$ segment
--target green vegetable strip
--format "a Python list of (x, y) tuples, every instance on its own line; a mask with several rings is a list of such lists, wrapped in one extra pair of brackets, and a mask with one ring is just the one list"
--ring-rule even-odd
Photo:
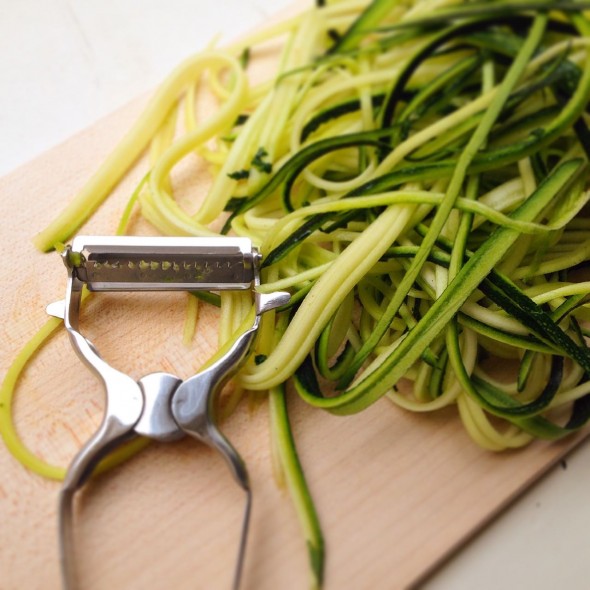
[[(522, 12), (531, 12), (547, 10), (548, 6), (546, 2), (503, 2), (499, 3), (487, 2), (474, 2), (458, 9), (455, 7), (447, 7), (440, 10), (437, 15), (430, 17), (424, 17), (414, 20), (409, 20), (404, 23), (397, 23), (388, 28), (393, 29), (418, 26), (425, 27), (436, 24), (443, 24), (452, 22), (457, 19), (474, 17), (480, 15), (486, 18), (493, 16), (504, 16)], [(557, 8), (562, 12), (575, 12), (590, 9), (590, 3), (586, 2), (559, 2), (558, 6), (550, 6), (550, 8)]]
[[(503, 394), (498, 390), (494, 390), (491, 386), (476, 379), (472, 381), (465, 370), (461, 357), (461, 352), (458, 346), (458, 340), (451, 324), (449, 329), (447, 341), (449, 353), (449, 358), (464, 390), (487, 409), (493, 413), (504, 414), (499, 408), (499, 404), (505, 405), (505, 409), (518, 406), (518, 402), (512, 398)], [(525, 431), (530, 433), (539, 438), (558, 439), (568, 434), (568, 429), (559, 427), (542, 418), (536, 417), (527, 417), (523, 418), (511, 417), (512, 421)], [(546, 388), (548, 398), (553, 394), (560, 376), (556, 374), (556, 379), (551, 381)], [(498, 406), (494, 405), (490, 400), (496, 401)], [(487, 397), (482, 394), (485, 390)]]
[(304, 533), (308, 550), (312, 576), (310, 588), (318, 588), (322, 586), (324, 570), (324, 543), (318, 517), (310, 495), (309, 491), (297, 453), (289, 421), (284, 387), (280, 386), (269, 390), (269, 403), (271, 418), (271, 426), (283, 473)]
[[(232, 214), (225, 224), (222, 230), (223, 233), (229, 231), (232, 219), (243, 214), (272, 194), (276, 189), (282, 186), (284, 194), (288, 195), (290, 187), (299, 173), (312, 161), (323, 155), (336, 150), (359, 145), (378, 146), (380, 139), (388, 132), (383, 130), (377, 130), (328, 139), (317, 142), (299, 152), (292, 158), (256, 193), (244, 201)], [(285, 203), (287, 210), (294, 210), (287, 196)]]
[(330, 49), (329, 53), (343, 53), (357, 48), (366, 35), (374, 30), (382, 23), (386, 16), (390, 13), (397, 3), (396, 1), (388, 0), (373, 0), (367, 8), (354, 22), (345, 34), (340, 37), (334, 45)]
[(51, 465), (34, 455), (23, 443), (17, 433), (12, 420), (12, 403), (16, 384), (23, 370), (35, 354), (62, 324), (63, 322), (56, 318), (51, 318), (23, 348), (19, 353), (4, 378), (0, 392), (0, 433), (7, 447), (16, 458), (35, 472), (48, 478), (62, 480), (65, 474), (65, 468)]
[[(50, 318), (45, 324), (26, 344), (17, 355), (7, 372), (0, 388), (0, 434), (8, 450), (26, 467), (37, 474), (50, 479), (61, 480), (65, 477), (66, 467), (53, 465), (38, 456), (25, 445), (18, 433), (13, 421), (13, 401), (18, 381), (23, 371), (41, 348), (47, 344), (58, 329), (63, 326), (63, 321), (56, 318)], [(148, 439), (137, 439), (111, 455), (101, 462), (95, 472), (100, 473), (122, 463), (148, 445)]]
[[(557, 324), (572, 311), (586, 300), (586, 295), (576, 295), (567, 300), (551, 313), (551, 320)], [(536, 357), (534, 350), (527, 350), (524, 354), (522, 358), (517, 381), (517, 387), (519, 392), (524, 390), (528, 378), (533, 367), (533, 362)]]
[[(65, 242), (97, 208), (143, 151), (152, 137), (165, 120), (173, 103), (177, 100), (179, 94), (191, 79), (200, 74), (206, 65), (211, 64), (227, 66), (231, 62), (229, 57), (213, 52), (200, 54), (187, 60), (179, 66), (166, 82), (160, 88), (133, 127), (109, 156), (92, 178), (76, 196), (58, 218), (35, 237), (34, 244), (42, 251), (49, 251), (59, 242)], [(204, 137), (213, 135), (224, 123), (220, 117), (212, 117), (201, 131)], [(239, 65), (236, 61), (235, 66), (239, 69)]]
[(525, 295), (507, 279), (498, 273), (491, 273), (482, 288), (486, 294), (502, 304), (503, 308), (517, 315), (520, 321), (541, 339), (547, 343), (555, 345), (566, 355), (574, 359), (590, 376), (590, 350), (579, 345), (560, 329), (557, 323), (540, 307)]

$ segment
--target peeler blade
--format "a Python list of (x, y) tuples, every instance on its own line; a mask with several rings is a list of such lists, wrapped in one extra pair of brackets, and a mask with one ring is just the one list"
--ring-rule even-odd
[(79, 236), (74, 239), (68, 254), (64, 259), (74, 270), (77, 278), (92, 291), (185, 290), (249, 290), (255, 277), (255, 258), (259, 256), (248, 238), (218, 237), (188, 237), (88, 236)]

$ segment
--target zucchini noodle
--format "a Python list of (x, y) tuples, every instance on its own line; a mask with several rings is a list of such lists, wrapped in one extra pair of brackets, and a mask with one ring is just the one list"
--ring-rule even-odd
[[(275, 457), (280, 475), (292, 494), (310, 550), (312, 586), (320, 587), (323, 573), (323, 543), (318, 522), (297, 456), (288, 420), (286, 398), (295, 390), (305, 402), (337, 414), (357, 413), (383, 397), (405, 411), (430, 412), (453, 406), (468, 435), (480, 446), (495, 451), (523, 447), (536, 438), (558, 439), (582, 428), (590, 418), (590, 357), (584, 324), (590, 317), (590, 284), (583, 275), (590, 259), (589, 170), (590, 23), (585, 2), (491, 2), (350, 0), (318, 5), (226, 48), (212, 48), (184, 62), (159, 89), (141, 117), (69, 206), (33, 240), (45, 252), (74, 234), (148, 148), (150, 168), (122, 216), (124, 229), (134, 208), (161, 233), (172, 235), (216, 235), (229, 232), (250, 238), (263, 254), (263, 293), (286, 288), (293, 294), (289, 305), (264, 316), (255, 352), (235, 378), (235, 387), (221, 412), (229, 415), (243, 396), (269, 392)], [(44, 476), (60, 478), (64, 470), (43, 465), (19, 443), (9, 413), (17, 375), (56, 325), (50, 323), (25, 347), (3, 385), (0, 413), (3, 437), (17, 458)], [(251, 302), (241, 294), (223, 292), (220, 297), (196, 294), (221, 306), (218, 346), (225, 348), (251, 315)], [(205, 198), (179, 201), (174, 184), (174, 168), (197, 155), (214, 172)], [(280, 42), (280, 55), (271, 74), (252, 74), (249, 60)], [(184, 340), (191, 341), (197, 319), (197, 299), (191, 295)], [(199, 111), (200, 95), (215, 101), (218, 108), (204, 116)], [(493, 374), (503, 364), (501, 379)]]

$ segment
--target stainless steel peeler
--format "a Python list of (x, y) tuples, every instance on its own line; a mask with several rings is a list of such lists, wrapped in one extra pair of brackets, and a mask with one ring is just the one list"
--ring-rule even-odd
[[(254, 289), (259, 283), (260, 255), (247, 238), (217, 237), (207, 238), (89, 237), (79, 236), (61, 253), (69, 274), (65, 300), (49, 305), (47, 310), (50, 315), (62, 318), (76, 353), (103, 383), (106, 393), (106, 408), (104, 418), (98, 430), (77, 454), (69, 467), (59, 498), (59, 535), (61, 564), (64, 587), (69, 590), (77, 587), (75, 566), (73, 532), (73, 503), (75, 494), (86, 482), (99, 462), (117, 446), (137, 436), (143, 436), (165, 442), (176, 440), (187, 434), (217, 450), (227, 462), (235, 480), (246, 494), (246, 498), (238, 556), (234, 572), (233, 589), (239, 588), (249, 521), (251, 494), (246, 468), (239, 454), (216, 426), (214, 414), (215, 396), (248, 355), (263, 313), (289, 302), (289, 293), (260, 294)], [(255, 312), (252, 326), (238, 337), (226, 354), (205, 369), (184, 381), (171, 374), (160, 372), (148, 374), (137, 381), (106, 363), (91, 342), (80, 333), (78, 320), (83, 285), (92, 291), (215, 290), (252, 290)]]

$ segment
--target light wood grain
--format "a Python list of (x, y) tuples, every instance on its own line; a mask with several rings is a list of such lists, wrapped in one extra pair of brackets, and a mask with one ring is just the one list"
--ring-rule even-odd
[[(477, 448), (465, 435), (453, 409), (431, 416), (408, 414), (383, 400), (356, 417), (338, 418), (310, 408), (294, 397), (290, 402), (296, 440), (325, 531), (327, 547), (326, 588), (404, 589), (416, 583), (583, 437), (557, 444), (535, 443), (524, 451), (495, 455)], [(190, 441), (169, 445), (154, 445), (118, 469), (94, 480), (82, 495), (78, 508), (78, 553), (84, 589), (226, 588), (230, 585), (242, 507), (240, 491), (234, 486), (224, 464), (211, 451)], [(63, 296), (66, 274), (57, 255), (43, 255), (34, 250), (30, 240), (67, 202), (128, 127), (144, 103), (142, 98), (0, 181), (0, 213), (3, 254), (1, 269), (0, 376), (4, 375), (14, 355), (45, 321), (44, 305)], [(199, 321), (197, 338), (189, 349), (181, 343), (184, 295), (97, 296), (86, 309), (86, 327), (106, 359), (137, 377), (154, 370), (166, 370), (187, 377), (216, 348), (215, 312), (204, 309)], [(57, 465), (65, 465), (100, 422), (103, 401), (100, 387), (73, 354), (64, 335), (59, 333), (35, 359), (22, 378), (15, 405), (16, 421), (25, 441), (35, 452)], [(254, 490), (254, 508), (245, 569), (244, 589), (297, 589), (307, 587), (307, 555), (289, 499), (274, 483), (270, 461), (266, 406), (251, 408), (244, 404), (223, 428), (247, 461)], [(0, 589), (58, 589), (56, 503), (59, 484), (27, 472), (0, 445)], [(126, 200), (145, 168), (144, 163), (134, 170), (84, 229), (88, 233), (112, 233)], [(199, 192), (207, 181), (206, 170), (196, 169), (197, 185), (185, 169), (176, 175), (186, 192)], [(134, 230), (143, 233), (154, 231), (139, 223)]]

